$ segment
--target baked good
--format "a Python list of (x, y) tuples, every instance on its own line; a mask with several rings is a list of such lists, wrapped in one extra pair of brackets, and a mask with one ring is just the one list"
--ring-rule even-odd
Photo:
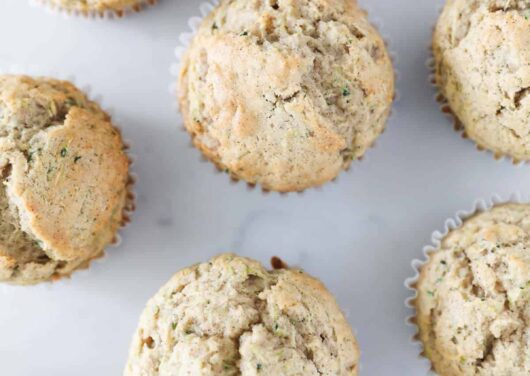
[(209, 262), (185, 269), (179, 272), (149, 301), (141, 317), (139, 326), (134, 338), (125, 372), (125, 376), (228, 375), (292, 376), (297, 375), (357, 375), (359, 358), (356, 341), (346, 320), (333, 297), (320, 282), (301, 271), (288, 269), (267, 271), (259, 262), (229, 254), (216, 257)]
[(203, 21), (183, 58), (178, 88), (180, 105), (186, 128), (191, 133), (195, 146), (221, 169), (229, 172), (234, 178), (261, 185), (264, 189), (283, 192), (300, 191), (332, 180), (355, 159), (361, 158), (383, 131), (390, 111), (394, 93), (394, 75), (391, 62), (383, 40), (353, 0), (223, 0)]
[(446, 98), (451, 110), (463, 126), (467, 135), (481, 148), (485, 148), (491, 151), (497, 156), (508, 156), (517, 161), (530, 160), (530, 0), (448, 0), (435, 29), (433, 44), (436, 72), (436, 81), (442, 95)]
[(0, 167), (2, 183), (0, 187), (0, 281), (18, 284), (30, 284), (66, 276), (92, 259), (101, 255), (105, 246), (112, 241), (122, 221), (128, 190), (128, 169), (129, 163), (120, 134), (113, 126), (108, 115), (95, 103), (91, 101), (71, 83), (43, 77), (37, 78), (15, 75), (0, 75)]
[(138, 11), (146, 4), (154, 4), (157, 0), (39, 0), (49, 5), (63, 10), (80, 12), (86, 14), (92, 12), (100, 13), (101, 14), (107, 11), (111, 11), (120, 16), (124, 14), (124, 12), (131, 9)]
[(530, 204), (504, 204), (467, 219), (461, 227), (451, 231), (442, 241), (440, 247), (430, 254), (428, 262), (423, 266), (417, 283), (416, 320), (419, 330), (419, 336), (424, 346), (424, 355), (429, 358), (438, 374), (444, 376), (477, 375), (530, 375)]

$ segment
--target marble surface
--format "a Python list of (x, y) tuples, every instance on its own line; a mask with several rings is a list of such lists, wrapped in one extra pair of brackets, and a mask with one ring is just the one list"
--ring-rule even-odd
[(232, 251), (267, 262), (275, 254), (321, 278), (338, 299), (356, 332), (362, 349), (362, 375), (426, 375), (427, 369), (410, 340), (413, 330), (404, 324), (409, 311), (403, 304), (409, 293), (402, 284), (412, 273), (411, 260), (421, 256), (422, 246), (429, 242), (432, 231), (443, 227), (444, 220), (460, 209), (470, 209), (477, 198), (487, 198), (497, 193), (507, 198), (510, 193), (527, 189), (530, 183), (528, 166), (515, 167), (506, 161), (495, 161), (489, 154), (476, 151), (471, 142), (461, 138), (437, 108), (426, 65), (430, 35), (442, 1), (402, 0), (361, 0), (388, 40), (399, 72), (399, 98), (386, 132), (362, 162), (355, 164), (335, 182), (303, 194), (282, 196), (249, 189), (243, 184), (232, 184), (226, 175), (219, 174), (192, 149), (168, 91), (171, 78), (169, 71), (179, 34), (188, 29), (187, 18), (198, 14), (199, 0), (162, 0), (156, 7), (120, 20), (88, 20), (58, 16), (30, 6), (23, 0), (0, 1), (0, 65), (33, 65), (68, 76), (75, 76), (77, 84), (89, 84), (114, 111), (137, 159), (134, 169), (139, 178), (136, 188), (138, 201), (132, 224), (123, 231), (121, 246), (109, 249), (107, 258), (65, 281), (28, 288), (0, 286), (0, 374), (11, 376), (58, 376), (119, 375), (123, 369), (132, 335), (145, 302), (176, 270), (224, 251)]

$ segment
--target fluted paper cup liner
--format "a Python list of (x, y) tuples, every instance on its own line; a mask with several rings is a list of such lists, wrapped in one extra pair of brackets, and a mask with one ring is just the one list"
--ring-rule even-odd
[(411, 340), (411, 344), (417, 349), (418, 355), (418, 361), (424, 363), (426, 375), (437, 375), (432, 368), (430, 360), (424, 355), (424, 348), (419, 336), (419, 330), (417, 326), (416, 313), (416, 300), (418, 296), (417, 287), (422, 268), (429, 263), (432, 254), (436, 253), (440, 247), (443, 240), (451, 232), (462, 227), (465, 221), (477, 215), (488, 211), (494, 207), (506, 204), (515, 203), (529, 203), (528, 197), (522, 197), (519, 193), (515, 193), (504, 199), (498, 195), (494, 195), (489, 199), (481, 199), (476, 201), (470, 210), (463, 210), (456, 212), (454, 216), (445, 220), (442, 230), (433, 231), (431, 238), (431, 243), (427, 245), (423, 248), (421, 258), (415, 259), (410, 263), (413, 270), (413, 276), (409, 278), (405, 281), (405, 287), (410, 291), (411, 295), (406, 299), (405, 304), (411, 313), (407, 319), (407, 325), (411, 326), (415, 329), (415, 333)]

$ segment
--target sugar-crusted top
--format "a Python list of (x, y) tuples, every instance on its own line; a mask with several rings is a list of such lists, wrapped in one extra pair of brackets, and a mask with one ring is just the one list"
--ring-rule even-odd
[(359, 354), (356, 342), (351, 330), (333, 297), (320, 282), (298, 270), (267, 271), (258, 262), (232, 255), (222, 255), (208, 262), (180, 271), (151, 299), (143, 313), (132, 344), (129, 360), (125, 372), (126, 376), (213, 375), (258, 375), (262, 376), (293, 375), (356, 375), (358, 371)]
[(384, 128), (394, 94), (394, 75), (384, 42), (354, 1), (338, 0), (280, 0), (276, 1), (254, 0), (225, 0), (204, 20), (183, 60), (179, 86), (180, 103), (187, 129), (192, 133), (196, 146), (220, 167), (238, 178), (278, 191), (295, 191), (321, 184), (333, 178), (354, 159), (362, 157)]
[(111, 241), (122, 219), (122, 213), (127, 193), (128, 161), (119, 132), (113, 127), (107, 114), (70, 83), (47, 78), (33, 78), (25, 76), (3, 75), (0, 79), (0, 168), (3, 183), (0, 194), (0, 280), (17, 283), (35, 283), (58, 275), (67, 274), (79, 265), (101, 253), (105, 245)]
[(424, 343), (425, 354), (432, 362), (437, 372), (443, 376), (476, 375), (525, 375), (530, 374), (530, 205), (509, 204), (500, 206), (466, 220), (462, 227), (452, 231), (444, 238), (439, 249), (432, 253), (428, 263), (422, 268), (417, 287), (418, 295), (416, 305), (420, 339)]
[(530, 65), (530, 0), (448, 0), (438, 22), (433, 39), (433, 47), (436, 64), (436, 79), (442, 93), (447, 99), (452, 110), (465, 127), (466, 133), (481, 146), (491, 150), (498, 155), (508, 155), (517, 160), (530, 160)]

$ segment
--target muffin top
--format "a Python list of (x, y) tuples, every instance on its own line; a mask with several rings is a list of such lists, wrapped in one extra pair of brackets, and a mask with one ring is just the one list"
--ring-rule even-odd
[(208, 262), (178, 272), (149, 302), (141, 317), (140, 324), (133, 341), (125, 375), (161, 375), (267, 375), (271, 376), (284, 375), (357, 375), (359, 356), (355, 339), (347, 322), (333, 297), (320, 282), (299, 270), (287, 270), (267, 271), (256, 261), (228, 254), (214, 258)]
[(104, 11), (114, 11), (121, 12), (138, 5), (145, 3), (145, 0), (45, 0), (45, 1), (62, 9), (74, 11), (86, 12), (87, 11), (95, 11), (99, 12)]
[(463, 124), (466, 132), (477, 144), (490, 150), (499, 155), (508, 155), (517, 160), (530, 160), (530, 0), (448, 0), (438, 22), (434, 35), (433, 46), (436, 65), (436, 80), (442, 93), (447, 99), (453, 112)]
[(333, 179), (355, 159), (362, 157), (383, 130), (390, 110), (394, 92), (394, 73), (384, 42), (354, 0), (224, 0), (202, 23), (183, 60), (179, 85), (179, 94), (185, 125), (192, 135), (196, 146), (219, 167), (229, 171), (233, 176), (275, 191), (299, 191)]
[(460, 228), (451, 231), (443, 240), (439, 248), (430, 255), (428, 263), (422, 268), (417, 287), (418, 295), (416, 305), (419, 335), (424, 345), (425, 355), (431, 360), (436, 371), (443, 376), (472, 375), (526, 375), (530, 373), (530, 206), (521, 204), (507, 204), (467, 219)]
[(0, 280), (15, 283), (34, 283), (68, 274), (78, 266), (101, 253), (105, 245), (111, 241), (122, 220), (122, 212), (126, 199), (129, 164), (119, 132), (113, 127), (107, 114), (70, 83), (47, 78), (33, 78), (25, 76), (1, 75), (0, 80), (0, 170), (3, 183), (0, 190)]

